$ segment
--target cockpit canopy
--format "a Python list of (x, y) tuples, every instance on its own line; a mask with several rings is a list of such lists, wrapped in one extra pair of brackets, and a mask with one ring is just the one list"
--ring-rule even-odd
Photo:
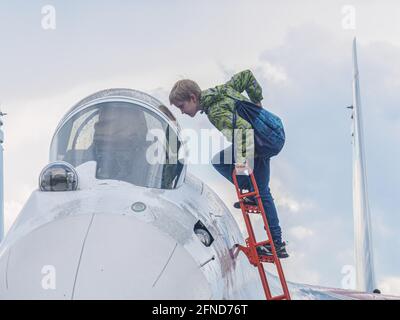
[[(171, 114), (167, 114), (138, 99), (127, 99), (125, 94), (123, 99), (114, 93), (100, 99), (96, 99), (79, 107), (73, 108), (60, 124), (53, 138), (50, 151), (50, 161), (65, 161), (76, 167), (88, 161), (96, 161), (96, 179), (108, 179), (125, 181), (140, 186), (154, 188), (171, 189), (179, 187), (184, 178), (186, 168), (182, 160), (178, 156), (182, 144), (179, 139), (177, 127), (171, 121)], [(131, 95), (137, 91), (131, 90)]]

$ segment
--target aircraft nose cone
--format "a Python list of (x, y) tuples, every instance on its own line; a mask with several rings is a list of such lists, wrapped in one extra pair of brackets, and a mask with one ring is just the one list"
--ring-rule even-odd
[(199, 266), (185, 249), (173, 239), (152, 225), (129, 216), (101, 214), (96, 215), (67, 217), (47, 224), (25, 236), (16, 243), (2, 257), (7, 263), (0, 262), (0, 272), (6, 268), (7, 282), (0, 292), (0, 297), (7, 298), (50, 299), (209, 299), (211, 295), (209, 286)]

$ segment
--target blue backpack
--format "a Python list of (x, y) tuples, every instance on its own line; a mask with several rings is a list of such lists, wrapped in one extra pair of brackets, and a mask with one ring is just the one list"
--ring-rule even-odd
[(285, 134), (283, 125), (281, 119), (277, 116), (261, 107), (247, 101), (237, 99), (230, 96), (229, 97), (235, 100), (235, 106), (233, 114), (233, 121), (232, 125), (235, 130), (236, 124), (237, 114), (251, 124), (254, 131), (255, 157), (272, 157), (278, 154), (284, 146), (285, 140)]

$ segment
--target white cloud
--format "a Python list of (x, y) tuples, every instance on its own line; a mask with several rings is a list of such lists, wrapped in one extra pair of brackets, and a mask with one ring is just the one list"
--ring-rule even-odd
[(288, 76), (283, 66), (275, 65), (271, 63), (267, 62), (264, 62), (260, 63), (262, 71), (264, 76), (269, 82), (273, 82), (279, 84), (287, 84), (289, 81)]
[(300, 207), (301, 207), (300, 203), (293, 199), (289, 198), (283, 196), (276, 200), (277, 204), (277, 205), (283, 208), (285, 208), (292, 212), (298, 213), (300, 211)]
[(385, 220), (385, 214), (379, 207), (372, 212), (371, 210), (372, 230), (373, 234), (377, 234), (381, 237), (383, 237), (387, 239), (390, 238), (399, 236), (398, 235), (398, 231), (394, 229), (392, 225), (386, 221)]
[(399, 295), (400, 297), (400, 277), (396, 277), (393, 276), (389, 277), (385, 277), (380, 281), (378, 283), (378, 288), (381, 290), (382, 294), (395, 295)]
[(263, 78), (269, 82), (279, 86), (288, 85), (290, 84), (290, 80), (288, 76), (284, 67), (280, 65), (269, 62), (270, 61), (261, 60), (261, 57), (258, 53), (257, 55), (249, 56), (245, 59), (233, 59), (231, 62), (229, 59), (222, 62), (218, 63), (219, 67), (222, 71), (226, 78), (223, 80), (229, 80), (230, 77), (235, 73), (248, 69), (252, 70), (256, 77), (259, 81)]
[(299, 201), (295, 199), (288, 195), (283, 195), (278, 193), (278, 194), (275, 201), (276, 205), (282, 210), (286, 210), (292, 213), (298, 214), (299, 213), (306, 213), (308, 209), (309, 210), (314, 207), (313, 203), (309, 201)]
[[(304, 251), (300, 250), (296, 250), (290, 247), (288, 249), (290, 256), (288, 259), (281, 260), (282, 266), (284, 270), (286, 279), (291, 282), (297, 283), (301, 283), (313, 285), (317, 285), (325, 282), (322, 278), (321, 272), (309, 264), (309, 254)], [(274, 272), (274, 268), (271, 266), (267, 266), (270, 271)]]
[(299, 240), (302, 240), (308, 237), (310, 237), (314, 235), (314, 234), (313, 230), (310, 229), (303, 226), (297, 226), (289, 229), (289, 232), (291, 236)]

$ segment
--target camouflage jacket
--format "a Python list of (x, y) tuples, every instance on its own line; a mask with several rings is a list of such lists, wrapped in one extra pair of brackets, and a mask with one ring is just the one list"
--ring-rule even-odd
[[(224, 134), (228, 141), (232, 142), (232, 133), (233, 113), (235, 102), (230, 96), (242, 100), (250, 100), (240, 93), (245, 91), (250, 99), (252, 103), (258, 103), (263, 99), (261, 87), (250, 70), (246, 70), (234, 75), (229, 81), (222, 85), (202, 91), (200, 99), (201, 113), (205, 112), (213, 125)], [(247, 159), (254, 157), (254, 141), (251, 139), (245, 140), (247, 129), (252, 129), (251, 124), (237, 114), (236, 125), (236, 129), (242, 129), (242, 144), (241, 152), (237, 152), (236, 163), (243, 163)], [(235, 145), (240, 145), (235, 142)]]

